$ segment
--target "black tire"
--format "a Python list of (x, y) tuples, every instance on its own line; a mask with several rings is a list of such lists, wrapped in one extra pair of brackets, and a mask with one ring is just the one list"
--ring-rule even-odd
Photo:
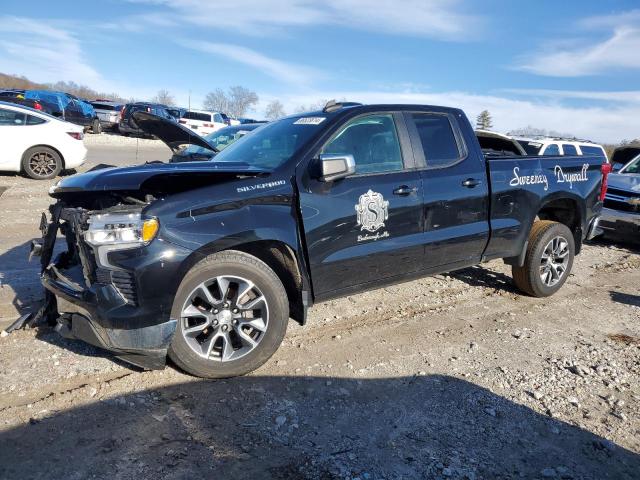
[[(514, 282), (521, 291), (535, 297), (548, 297), (560, 289), (570, 275), (575, 253), (575, 244), (573, 234), (567, 226), (553, 221), (535, 221), (531, 229), (524, 263), (523, 267), (513, 266), (512, 271)], [(561, 258), (554, 253), (550, 256), (550, 260), (543, 256), (555, 251), (552, 244), (558, 238), (558, 251), (566, 252), (565, 256)], [(561, 275), (556, 272), (561, 268), (563, 269)], [(566, 249), (564, 246), (563, 241), (566, 242)]]
[(61, 156), (54, 150), (48, 147), (42, 146), (29, 148), (23, 155), (22, 160), (22, 169), (25, 174), (31, 178), (37, 180), (45, 180), (54, 178), (60, 173), (63, 168), (63, 162)]
[[(227, 378), (246, 374), (263, 365), (277, 350), (285, 335), (289, 317), (289, 307), (288, 298), (283, 284), (270, 267), (256, 257), (237, 251), (229, 250), (210, 255), (195, 265), (184, 277), (178, 289), (173, 305), (171, 316), (178, 321), (173, 339), (168, 351), (170, 359), (180, 368), (193, 375), (205, 378)], [(253, 283), (265, 299), (268, 311), (266, 329), (257, 345), (242, 357), (225, 361), (218, 359), (206, 358), (198, 354), (186, 340), (184, 331), (187, 327), (189, 320), (182, 318), (182, 312), (197, 287), (211, 279), (222, 276), (241, 277)]]
[(102, 128), (99, 119), (94, 119), (92, 123), (91, 130), (93, 134), (99, 134), (102, 132)]

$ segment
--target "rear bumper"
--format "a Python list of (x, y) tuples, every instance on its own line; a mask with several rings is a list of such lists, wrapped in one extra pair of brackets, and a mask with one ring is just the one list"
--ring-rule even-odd
[(613, 234), (618, 236), (629, 237), (636, 240), (640, 234), (640, 213), (626, 212), (618, 210), (614, 210), (609, 208), (603, 208), (598, 224), (598, 228), (602, 230), (604, 233)]

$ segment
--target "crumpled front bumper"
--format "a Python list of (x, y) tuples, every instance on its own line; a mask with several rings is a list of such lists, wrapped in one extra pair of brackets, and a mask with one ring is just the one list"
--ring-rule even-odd
[[(167, 350), (175, 331), (176, 321), (170, 317), (174, 296), (180, 281), (183, 262), (193, 252), (163, 240), (160, 235), (146, 246), (108, 252), (108, 267), (97, 263), (92, 248), (83, 242), (82, 233), (77, 233), (77, 209), (53, 208), (51, 223), (47, 224), (44, 217), (42, 228), (44, 235), (43, 243), (32, 251), (42, 256), (41, 282), (46, 292), (44, 314), (50, 322), (56, 321), (56, 330), (65, 337), (78, 339), (113, 352), (121, 359), (144, 368), (161, 368), (165, 365)], [(51, 262), (58, 229), (66, 236), (67, 251), (62, 252)]]
[(156, 314), (160, 316), (161, 312), (142, 312), (139, 307), (132, 306), (125, 300), (113, 285), (94, 284), (85, 289), (79, 289), (59, 270), (52, 265), (41, 276), (42, 285), (55, 296), (56, 307), (59, 313), (55, 329), (64, 337), (82, 340), (92, 345), (114, 352), (117, 357), (141, 367), (150, 369), (161, 368), (165, 365), (167, 350), (175, 330), (176, 321), (170, 319), (156, 324), (131, 328), (112, 328), (113, 323), (126, 323), (135, 324), (135, 318), (147, 314)]

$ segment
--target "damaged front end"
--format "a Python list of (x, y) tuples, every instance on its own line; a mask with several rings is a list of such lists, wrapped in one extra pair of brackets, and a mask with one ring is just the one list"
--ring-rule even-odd
[[(175, 329), (175, 320), (170, 319), (171, 305), (161, 293), (171, 290), (168, 278), (174, 278), (180, 261), (190, 253), (172, 245), (168, 248), (164, 242), (152, 242), (159, 231), (159, 220), (144, 215), (144, 209), (154, 198), (141, 199), (108, 193), (86, 196), (91, 202), (76, 198), (73, 207), (62, 199), (50, 207), (50, 222), (44, 213), (41, 224), (43, 240), (32, 245), (32, 254), (41, 256), (41, 281), (45, 289), (45, 303), (34, 321), (47, 321), (64, 337), (80, 339), (91, 344), (111, 351), (124, 360), (145, 368), (161, 368), (165, 365), (167, 349)], [(165, 287), (157, 291), (160, 283)]]

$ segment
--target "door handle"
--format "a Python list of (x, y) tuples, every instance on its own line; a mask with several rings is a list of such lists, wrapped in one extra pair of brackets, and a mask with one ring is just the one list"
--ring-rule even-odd
[(468, 178), (462, 182), (462, 186), (464, 186), (468, 188), (473, 188), (483, 183), (481, 182), (483, 181), (476, 179), (472, 178)]
[(393, 190), (393, 194), (396, 195), (403, 196), (407, 196), (417, 191), (417, 187), (410, 187), (406, 185), (402, 185)]

